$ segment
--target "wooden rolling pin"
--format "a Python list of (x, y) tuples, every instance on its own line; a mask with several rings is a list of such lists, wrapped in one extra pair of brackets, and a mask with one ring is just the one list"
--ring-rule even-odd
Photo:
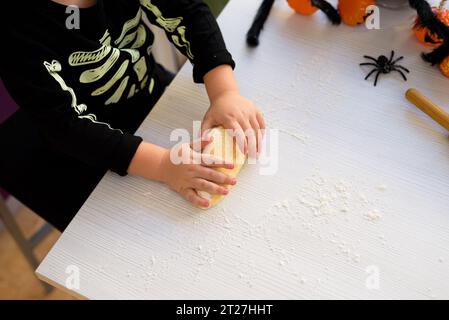
[(417, 90), (413, 88), (407, 90), (405, 95), (408, 100), (429, 116), (440, 125), (445, 128), (449, 131), (449, 114), (429, 99), (423, 95)]

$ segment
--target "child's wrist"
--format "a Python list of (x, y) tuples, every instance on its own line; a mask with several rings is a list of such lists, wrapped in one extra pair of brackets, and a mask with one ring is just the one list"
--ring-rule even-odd
[(164, 155), (168, 150), (159, 146), (144, 142), (142, 142), (139, 146), (130, 164), (128, 171), (131, 174), (141, 176), (150, 180), (163, 181), (162, 163)]
[(236, 80), (235, 80), (232, 68), (228, 65), (221, 65), (211, 70), (204, 76), (204, 80), (209, 99), (211, 102), (227, 92), (234, 92), (239, 93), (239, 89)]
[(240, 95), (240, 93), (238, 89), (227, 89), (216, 93), (214, 96), (210, 97), (210, 103), (212, 104), (225, 96), (234, 95)]
[(163, 149), (160, 154), (159, 157), (158, 164), (156, 168), (156, 172), (157, 176), (156, 180), (165, 183), (167, 183), (167, 173), (168, 167), (167, 165), (170, 160), (170, 149)]

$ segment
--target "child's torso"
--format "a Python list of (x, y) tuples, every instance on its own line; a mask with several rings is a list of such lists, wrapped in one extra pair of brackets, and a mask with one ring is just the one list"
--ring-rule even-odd
[[(77, 11), (47, 0), (44, 7), (37, 16), (42, 20), (34, 22), (40, 25), (35, 31), (29, 30), (36, 37), (36, 41), (48, 48), (41, 58), (42, 64), (48, 72), (61, 86), (66, 91), (73, 89), (76, 96), (76, 104), (86, 104), (91, 111), (100, 110), (108, 106), (121, 103), (137, 95), (151, 95), (154, 84), (152, 73), (155, 63), (150, 53), (154, 39), (154, 35), (142, 20), (143, 13), (140, 7), (139, 1), (121, 0), (99, 0), (95, 6)], [(37, 0), (37, 6), (42, 6), (41, 1)]]

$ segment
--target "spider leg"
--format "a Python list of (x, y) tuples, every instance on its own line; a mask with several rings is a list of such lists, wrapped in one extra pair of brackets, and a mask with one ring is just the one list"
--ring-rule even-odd
[(361, 63), (358, 65), (362, 66), (366, 66), (365, 65), (378, 67), (378, 65), (374, 63)]
[(392, 66), (393, 65), (399, 61), (403, 59), (403, 56), (400, 57), (391, 62)]
[(367, 75), (364, 80), (367, 80), (374, 72), (378, 71), (378, 68), (374, 68), (376, 69), (371, 70)]
[(367, 59), (373, 60), (373, 61), (377, 63), (377, 59), (376, 59), (373, 57), (366, 55), (362, 56)]
[(381, 72), (380, 70), (379, 70), (376, 75), (374, 83), (374, 86), (378, 85), (377, 84), (378, 78)]
[(398, 65), (393, 65), (393, 67), (392, 65), (393, 69), (398, 68), (403, 70), (407, 72), (408, 73), (410, 73), (410, 71), (406, 68), (402, 66)]
[(392, 62), (394, 56), (394, 52), (395, 53), (393, 49), (391, 52), (391, 53), (389, 61), (389, 63), (393, 63)]
[(393, 67), (392, 71), (396, 71), (400, 73), (405, 81), (407, 81), (407, 77), (405, 75), (401, 70), (394, 68)]

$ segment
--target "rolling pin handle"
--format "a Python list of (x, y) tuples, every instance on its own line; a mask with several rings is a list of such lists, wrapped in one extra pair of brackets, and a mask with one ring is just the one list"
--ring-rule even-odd
[(405, 95), (408, 100), (434, 120), (449, 131), (449, 114), (429, 99), (423, 95), (416, 89), (411, 88), (407, 90)]

